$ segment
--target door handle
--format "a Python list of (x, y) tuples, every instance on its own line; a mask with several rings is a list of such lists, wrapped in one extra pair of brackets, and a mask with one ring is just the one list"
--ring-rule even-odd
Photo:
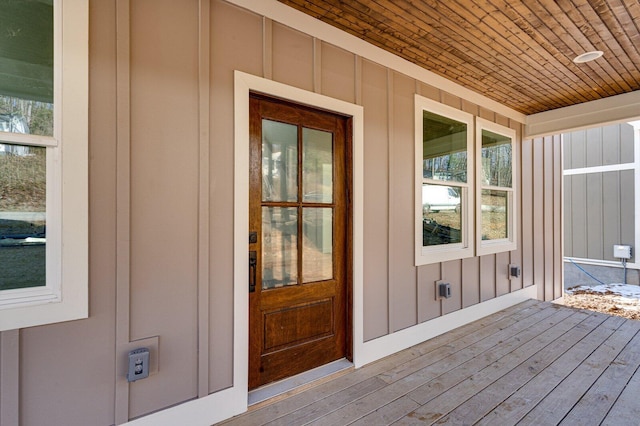
[(257, 263), (257, 251), (250, 251), (249, 254), (249, 292), (255, 292), (256, 283)]

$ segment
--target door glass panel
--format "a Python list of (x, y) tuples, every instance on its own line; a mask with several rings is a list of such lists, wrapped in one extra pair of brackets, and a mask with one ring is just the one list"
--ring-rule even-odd
[(333, 208), (317, 208), (305, 207), (303, 210), (303, 252), (302, 256), (303, 264), (303, 273), (303, 283), (332, 279), (333, 275)]
[(333, 199), (333, 142), (332, 133), (313, 129), (303, 128), (303, 202), (312, 202), (331, 203)]
[(262, 201), (276, 201), (293, 202), (297, 201), (298, 187), (297, 179), (298, 173), (297, 126), (268, 120), (262, 120)]
[(45, 286), (46, 223), (46, 148), (6, 144), (0, 145), (0, 290)]
[(297, 208), (267, 207), (262, 207), (262, 289), (268, 289), (292, 285), (296, 285), (298, 280), (297, 250), (298, 230)]
[(482, 196), (481, 210), (482, 218), (482, 240), (490, 240), (505, 239), (509, 237), (508, 232), (508, 200), (509, 194), (507, 191), (493, 190), (488, 190), (482, 189)]

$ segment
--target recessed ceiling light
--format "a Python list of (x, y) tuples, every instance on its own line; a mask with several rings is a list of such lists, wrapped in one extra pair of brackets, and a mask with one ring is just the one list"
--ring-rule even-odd
[(603, 51), (590, 51), (577, 56), (573, 60), (574, 63), (584, 63), (592, 61), (599, 58), (603, 55)]

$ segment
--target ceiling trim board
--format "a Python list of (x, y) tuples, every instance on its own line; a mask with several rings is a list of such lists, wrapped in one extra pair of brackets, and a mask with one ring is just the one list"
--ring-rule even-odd
[(640, 118), (640, 90), (553, 110), (530, 115), (526, 117), (524, 138), (530, 139), (554, 134), (558, 134), (580, 129), (597, 127), (620, 122), (628, 121)]

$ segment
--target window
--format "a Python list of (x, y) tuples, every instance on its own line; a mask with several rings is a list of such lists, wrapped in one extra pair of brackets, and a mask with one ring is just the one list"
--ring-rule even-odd
[(0, 331), (86, 317), (88, 288), (88, 178), (87, 174), (88, 100), (88, 0), (43, 0), (35, 2), (0, 1), (0, 20), (3, 31), (0, 35), (0, 127), (0, 267)]
[(477, 141), (479, 148), (476, 153), (477, 175), (476, 215), (477, 231), (477, 254), (482, 255), (517, 249), (514, 183), (515, 170), (515, 130), (491, 122), (477, 117), (476, 122)]
[(473, 219), (474, 193), (473, 120), (472, 115), (416, 95), (415, 99), (416, 129), (416, 265), (420, 265), (473, 256)]

